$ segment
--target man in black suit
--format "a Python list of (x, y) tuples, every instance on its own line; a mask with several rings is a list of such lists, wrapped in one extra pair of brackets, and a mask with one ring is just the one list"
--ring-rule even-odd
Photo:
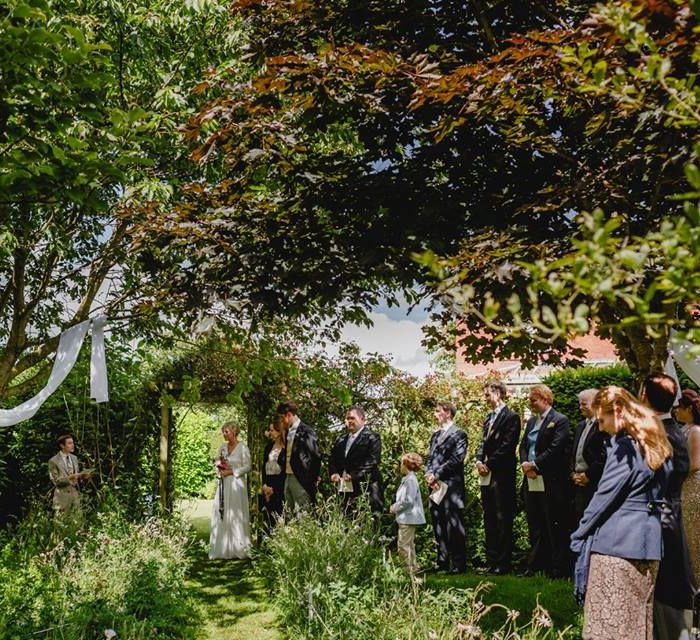
[(438, 552), (437, 564), (439, 569), (456, 573), (463, 573), (466, 569), (466, 546), (463, 514), (465, 497), (464, 462), (467, 450), (467, 434), (454, 424), (453, 420), (456, 413), (456, 407), (451, 402), (442, 402), (437, 404), (434, 414), (440, 427), (433, 433), (428, 454), (426, 458), (426, 479), (430, 489), (437, 492), (443, 482), (446, 486), (446, 493), (437, 504), (431, 495), (430, 508)]
[(572, 453), (570, 461), (570, 477), (574, 494), (573, 509), (573, 529), (577, 528), (583, 514), (597, 488), (605, 464), (607, 435), (599, 429), (598, 423), (593, 414), (592, 404), (598, 389), (587, 389), (578, 393), (579, 407), (584, 418), (577, 426), (573, 441)]
[(506, 385), (499, 381), (491, 381), (484, 386), (484, 399), (491, 410), (484, 421), (481, 444), (476, 457), (476, 467), (480, 478), (482, 503), (484, 512), (485, 546), (489, 572), (496, 574), (504, 574), (510, 572), (513, 543), (513, 523), (516, 499), (516, 453), (520, 432), (520, 416), (505, 405), (507, 390)]
[(383, 507), (383, 496), (382, 481), (379, 467), (381, 459), (381, 440), (379, 435), (365, 426), (366, 418), (364, 409), (358, 405), (353, 405), (347, 410), (345, 420), (347, 432), (338, 438), (332, 448), (329, 463), (330, 480), (338, 486), (344, 501), (345, 513), (352, 513), (358, 500), (362, 495), (367, 498), (372, 512), (381, 514)]
[(551, 407), (554, 400), (552, 391), (545, 385), (535, 385), (529, 392), (529, 403), (533, 416), (528, 420), (519, 451), (523, 480), (523, 485), (531, 549), (528, 559), (528, 573), (544, 571), (552, 577), (568, 577), (571, 572), (571, 558), (569, 550), (569, 518), (568, 477), (570, 446), (570, 427), (568, 418)]
[(302, 422), (298, 416), (298, 406), (293, 402), (285, 402), (278, 405), (276, 412), (280, 423), (285, 429), (286, 450), (284, 496), (285, 505), (287, 509), (295, 512), (309, 508), (314, 503), (318, 483), (320, 478), (321, 455), (317, 437), (313, 429), (308, 425)]
[(673, 468), (664, 499), (670, 507), (668, 512), (662, 513), (662, 529), (664, 552), (659, 568), (655, 589), (654, 614), (654, 637), (660, 640), (677, 640), (687, 638), (692, 624), (692, 611), (693, 579), (685, 534), (682, 524), (681, 493), (683, 483), (689, 473), (690, 465), (686, 441), (680, 426), (672, 417), (670, 412), (676, 399), (677, 385), (674, 379), (663, 372), (649, 374), (643, 382), (640, 392), (640, 400), (652, 409), (663, 423), (673, 451)]

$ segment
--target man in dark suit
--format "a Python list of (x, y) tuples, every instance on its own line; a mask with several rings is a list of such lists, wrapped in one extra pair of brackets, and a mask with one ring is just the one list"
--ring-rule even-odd
[(569, 515), (568, 476), (570, 448), (570, 427), (568, 418), (551, 407), (554, 401), (552, 391), (546, 385), (535, 385), (529, 392), (529, 403), (533, 416), (528, 420), (519, 451), (523, 480), (523, 487), (531, 548), (528, 559), (528, 573), (544, 571), (552, 577), (568, 577), (571, 572), (571, 555), (569, 551)]
[(285, 429), (286, 452), (285, 471), (284, 499), (286, 508), (294, 512), (307, 509), (314, 503), (318, 483), (320, 478), (321, 455), (317, 437), (313, 429), (308, 425), (302, 422), (298, 416), (298, 409), (296, 404), (292, 402), (285, 402), (278, 405), (276, 412), (280, 423)]
[(484, 421), (481, 444), (476, 456), (476, 467), (480, 478), (482, 503), (484, 514), (485, 544), (489, 572), (496, 574), (504, 574), (510, 572), (513, 543), (513, 523), (516, 499), (516, 453), (520, 432), (520, 416), (505, 405), (507, 390), (506, 385), (499, 381), (491, 381), (484, 386), (484, 399), (491, 410)]
[(440, 427), (433, 433), (428, 454), (426, 458), (426, 480), (433, 493), (442, 487), (443, 482), (446, 486), (446, 492), (437, 504), (432, 495), (429, 501), (435, 538), (437, 543), (438, 555), (437, 565), (440, 570), (462, 573), (466, 570), (466, 547), (463, 512), (465, 495), (464, 462), (467, 450), (467, 434), (454, 424), (453, 420), (456, 413), (456, 407), (450, 402), (442, 402), (437, 404), (434, 414)]
[(577, 528), (583, 514), (597, 488), (605, 464), (607, 435), (599, 429), (598, 421), (594, 417), (592, 406), (593, 401), (598, 391), (597, 389), (586, 389), (578, 394), (580, 410), (584, 418), (577, 426), (573, 441), (572, 453), (570, 461), (570, 477), (572, 484), (574, 498), (573, 505), (573, 529)]
[(682, 485), (688, 475), (690, 466), (686, 441), (680, 426), (671, 416), (670, 412), (676, 399), (677, 385), (674, 379), (663, 372), (649, 374), (643, 382), (640, 392), (640, 400), (652, 409), (663, 424), (673, 450), (673, 467), (664, 498), (670, 508), (667, 513), (662, 513), (662, 526), (664, 554), (659, 567), (655, 590), (654, 613), (654, 636), (660, 640), (677, 640), (688, 637), (692, 621), (693, 579), (685, 534), (682, 524), (681, 495)]
[(381, 459), (381, 440), (379, 435), (365, 426), (366, 418), (364, 409), (358, 405), (353, 405), (347, 410), (345, 420), (347, 432), (336, 440), (331, 452), (329, 463), (330, 480), (338, 486), (343, 498), (346, 514), (353, 511), (359, 498), (365, 495), (373, 512), (381, 514), (383, 507), (383, 494), (382, 481), (379, 467)]

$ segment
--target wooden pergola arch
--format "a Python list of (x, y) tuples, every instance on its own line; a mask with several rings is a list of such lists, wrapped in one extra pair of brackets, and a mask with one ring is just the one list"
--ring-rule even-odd
[[(173, 421), (173, 408), (175, 404), (191, 401), (192, 381), (197, 381), (198, 392), (197, 403), (208, 404), (230, 404), (227, 396), (235, 388), (237, 381), (234, 368), (229, 365), (237, 358), (247, 357), (243, 349), (227, 349), (221, 344), (204, 343), (189, 350), (170, 361), (159, 370), (149, 384), (149, 391), (158, 397), (160, 407), (159, 438), (158, 492), (160, 509), (166, 511), (172, 508), (171, 476)], [(257, 494), (264, 441), (262, 426), (272, 410), (276, 400), (268, 395), (262, 388), (254, 389), (246, 395), (245, 410), (247, 427), (247, 442), (252, 458), (252, 470), (250, 476), (251, 496)]]

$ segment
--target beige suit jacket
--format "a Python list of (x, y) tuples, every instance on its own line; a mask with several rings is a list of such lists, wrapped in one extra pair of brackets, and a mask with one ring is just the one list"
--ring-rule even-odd
[[(80, 494), (77, 486), (72, 484), (69, 478), (62, 456), (59, 452), (49, 460), (48, 465), (49, 476), (55, 487), (53, 497), (53, 504), (54, 508), (60, 511), (67, 511), (79, 505), (80, 499)], [(74, 473), (80, 472), (78, 457), (72, 454), (68, 454), (72, 464)]]

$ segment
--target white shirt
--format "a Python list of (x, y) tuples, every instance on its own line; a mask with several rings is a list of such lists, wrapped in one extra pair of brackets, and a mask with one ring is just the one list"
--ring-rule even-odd
[(295, 436), (298, 427), (301, 421), (297, 415), (289, 429), (287, 436), (287, 446), (289, 447)]
[(500, 413), (506, 405), (501, 402), (492, 410), (488, 429), (492, 427)]
[(352, 445), (359, 435), (364, 429), (366, 425), (364, 425), (354, 433), (350, 433), (346, 441), (345, 450), (346, 457)]
[(60, 453), (63, 463), (65, 469), (67, 473), (74, 473), (75, 471), (74, 466), (69, 454), (63, 453), (62, 451), (58, 453)]

